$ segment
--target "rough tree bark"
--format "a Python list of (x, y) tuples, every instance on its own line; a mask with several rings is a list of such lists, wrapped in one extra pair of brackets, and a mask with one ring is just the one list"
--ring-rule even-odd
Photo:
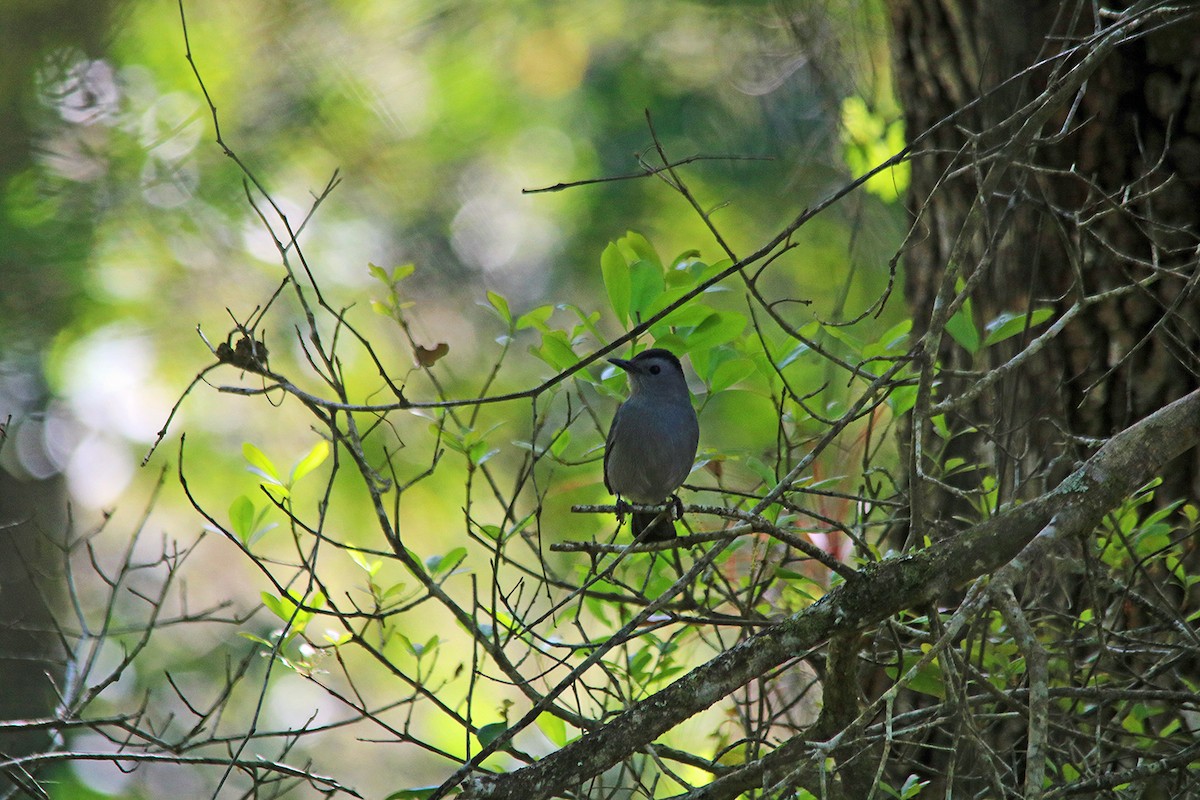
[[(991, 320), (1051, 308), (1051, 319), (1008, 341), (972, 351), (947, 334), (937, 349), (940, 385), (933, 402), (957, 397), (1015, 355), (1077, 303), (1083, 306), (1060, 336), (945, 419), (956, 436), (909, 465), (915, 534), (959, 535), (962, 519), (979, 515), (981, 490), (996, 487), (990, 508), (1038, 496), (1111, 434), (1200, 386), (1200, 305), (1197, 301), (1200, 176), (1200, 18), (1157, 17), (1154, 3), (1112, 3), (1098, 20), (1091, 2), (1026, 0), (998, 4), (984, 0), (889, 0), (897, 90), (910, 134), (935, 129), (917, 148), (908, 200), (918, 231), (906, 253), (906, 291), (918, 335), (958, 288), (964, 287), (981, 337)], [(1035, 138), (1012, 152), (1010, 115), (1052, 87), (1059, 73), (1087, 56), (1071, 49), (1130, 9), (1149, 13), (1128, 39), (1098, 63), (1082, 90), (1056, 110)], [(1191, 450), (1165, 468), (1157, 502), (1200, 498), (1200, 452)], [(929, 776), (950, 775), (949, 762), (970, 763), (959, 744), (940, 739), (922, 752)], [(1023, 731), (1018, 727), (991, 744), (995, 753), (1010, 754)], [(951, 474), (946, 465), (958, 458), (975, 469)], [(959, 268), (958, 284), (947, 286), (946, 273)], [(998, 184), (986, 184), (995, 169), (1005, 170)], [(980, 790), (960, 776), (957, 790)], [(923, 439), (934, 442), (929, 418)], [(953, 125), (936, 124), (957, 111)], [(929, 698), (909, 697), (918, 706)]]
[[(959, 247), (963, 280), (978, 282), (969, 293), (979, 329), (1001, 315), (1051, 307), (1056, 317), (1081, 298), (1152, 278), (1152, 285), (1089, 306), (1065, 332), (1009, 378), (981, 395), (950, 422), (959, 431), (978, 431), (958, 438), (941, 456), (963, 455), (970, 463), (990, 465), (1000, 484), (998, 502), (1039, 494), (1090, 449), (1087, 445), (1141, 418), (1200, 384), (1200, 305), (1196, 301), (1197, 211), (1200, 201), (1200, 22), (1195, 18), (1154, 31), (1154, 18), (1100, 64), (1073, 103), (1062, 107), (982, 206), (984, 223), (967, 226), (992, 151), (1010, 131), (1002, 121), (1045, 89), (1057, 69), (1080, 58), (1059, 56), (1095, 30), (1092, 4), (1075, 0), (995, 3), (984, 0), (890, 0), (896, 84), (909, 132), (920, 133), (960, 108), (971, 106), (951, 125), (939, 127), (913, 162), (909, 201), (921, 228), (906, 256), (906, 290), (918, 327), (928, 321), (953, 251)], [(972, 354), (947, 335), (940, 349), (943, 397), (953, 397), (977, 376), (1010, 358), (1042, 329)], [(1200, 455), (1189, 453), (1166, 472), (1162, 497), (1200, 496)], [(945, 520), (958, 509), (946, 494), (933, 490), (929, 518)], [(971, 487), (979, 473), (961, 476), (959, 486)]]

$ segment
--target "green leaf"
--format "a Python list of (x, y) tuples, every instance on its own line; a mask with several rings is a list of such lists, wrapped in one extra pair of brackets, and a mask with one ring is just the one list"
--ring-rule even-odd
[(681, 333), (686, 343), (688, 351), (708, 349), (730, 341), (740, 336), (747, 323), (746, 317), (742, 314), (735, 312), (714, 312), (707, 317), (689, 333)]
[(486, 747), (505, 732), (508, 728), (507, 723), (501, 722), (486, 724), (480, 728), (476, 735), (478, 740), (482, 746)]
[(900, 793), (901, 800), (909, 800), (919, 795), (922, 790), (930, 781), (920, 781), (915, 774), (910, 774), (901, 788)]
[(229, 511), (229, 516), (232, 530), (245, 545), (253, 529), (256, 510), (252, 501), (247, 497), (243, 495), (236, 498), (231, 504)]
[(289, 490), (284, 486), (280, 484), (268, 483), (260, 483), (261, 488), (270, 496), (278, 502), (282, 502), (290, 496)]
[(898, 417), (906, 413), (914, 407), (918, 391), (916, 386), (902, 385), (892, 389), (888, 396), (887, 400), (892, 409), (893, 414)]
[(406, 583), (402, 582), (397, 582), (380, 593), (380, 600), (387, 600), (396, 595), (403, 593), (406, 589)]
[(327, 642), (335, 647), (339, 647), (348, 643), (353, 639), (353, 635), (348, 630), (338, 634), (331, 631), (326, 631), (323, 637)]
[[(981, 347), (981, 340), (974, 320), (973, 303), (968, 295), (964, 300), (958, 311), (947, 321), (945, 329), (958, 344), (972, 354), (977, 353)], [(959, 294), (964, 293), (965, 283), (961, 277), (956, 280), (955, 292)]]
[(254, 634), (242, 631), (243, 632), (238, 632), (238, 635), (269, 648), (273, 648), (273, 643)]
[(619, 240), (617, 244), (628, 250), (634, 257), (630, 261), (641, 260), (653, 265), (661, 275), (663, 266), (660, 258), (652, 244), (641, 234), (634, 231), (627, 231), (626, 235)]
[(387, 796), (384, 800), (424, 800), (434, 795), (441, 787), (439, 786), (428, 786), (422, 787), (399, 790)]
[(629, 268), (616, 243), (610, 243), (603, 252), (601, 258), (602, 276), (611, 306), (619, 322), (623, 325), (628, 324), (631, 294), (631, 284)]
[(467, 557), (467, 552), (466, 548), (461, 546), (452, 549), (447, 553), (443, 555), (434, 555), (425, 560), (425, 565), (430, 574), (436, 575), (442, 572), (447, 572), (460, 564)]
[(513, 322), (512, 314), (507, 300), (501, 295), (493, 291), (486, 291), (486, 296), (490, 305), (498, 315), (507, 325), (511, 326)]
[(773, 469), (764, 462), (752, 456), (747, 458), (745, 462), (748, 468), (765, 484), (769, 486), (774, 485), (777, 479)]
[[(302, 632), (313, 616), (313, 612), (301, 609), (301, 602), (297, 601), (292, 593), (288, 592), (283, 596), (276, 596), (267, 592), (262, 592), (260, 596), (265, 607), (286, 623), (290, 623), (292, 632), (297, 633)], [(324, 606), (326, 599), (323, 593), (317, 592), (302, 603), (310, 608), (316, 609)]]
[[(670, 327), (693, 327), (698, 325), (712, 313), (711, 309), (704, 305), (697, 303), (689, 303), (674, 310), (666, 317), (654, 326), (652, 330), (657, 337), (659, 330), (664, 332)], [(668, 291), (659, 296), (659, 302), (646, 311), (651, 315), (656, 313), (664, 308), (684, 293), (684, 291)]]
[(522, 330), (531, 327), (544, 332), (549, 330), (546, 323), (552, 315), (555, 309), (553, 305), (543, 305), (529, 311), (517, 318), (515, 325), (515, 329)]
[(354, 562), (371, 577), (374, 577), (382, 565), (382, 560), (368, 558), (367, 554), (351, 548), (346, 551)]
[(739, 357), (721, 362), (714, 370), (708, 388), (713, 393), (722, 391), (732, 386), (752, 374), (756, 368), (754, 363), (750, 358)]
[(699, 250), (695, 249), (689, 249), (676, 256), (672, 261), (672, 271), (685, 271), (699, 261), (701, 254)]
[(391, 284), (389, 273), (384, 268), (372, 263), (368, 262), (368, 268), (369, 274), (384, 284)]
[(972, 354), (977, 353), (981, 347), (980, 337), (973, 320), (967, 310), (967, 306), (963, 305), (946, 323), (945, 330), (958, 344)]
[(1048, 308), (1034, 309), (1030, 314), (1023, 313), (1004, 312), (985, 325), (985, 336), (982, 346), (987, 347), (1024, 332), (1027, 326), (1031, 328), (1043, 323), (1053, 315), (1053, 310)]
[(533, 354), (544, 361), (556, 370), (561, 371), (575, 364), (578, 360), (565, 333), (561, 331), (545, 331), (542, 336), (541, 346), (530, 349)]
[(629, 660), (628, 668), (630, 673), (635, 679), (640, 680), (645, 679), (646, 668), (650, 665), (653, 655), (648, 648), (642, 648), (635, 653)]
[(537, 717), (536, 724), (540, 731), (544, 734), (551, 743), (558, 747), (562, 747), (567, 743), (567, 739), (565, 722), (560, 718), (549, 712), (544, 712)]
[(279, 485), (283, 483), (276, 468), (269, 458), (258, 448), (248, 442), (244, 442), (242, 448), (244, 457), (250, 465), (250, 471), (255, 473), (267, 480)]
[(320, 440), (312, 448), (293, 469), (290, 478), (290, 485), (295, 483), (318, 467), (325, 461), (330, 452), (330, 446), (327, 440)]
[(640, 322), (648, 317), (648, 311), (657, 301), (664, 290), (663, 275), (660, 267), (643, 260), (632, 263), (630, 270), (630, 315), (635, 322)]
[(264, 606), (279, 618), (285, 622), (291, 622), (298, 607), (296, 603), (289, 597), (285, 596), (278, 596), (265, 592), (261, 592), (260, 596)]
[(552, 441), (549, 448), (552, 455), (558, 458), (562, 458), (565, 451), (571, 441), (571, 437), (569, 429), (563, 429)]

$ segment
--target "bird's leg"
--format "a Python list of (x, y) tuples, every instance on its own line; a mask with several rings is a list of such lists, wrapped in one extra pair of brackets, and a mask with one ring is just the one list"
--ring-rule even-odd
[(618, 494), (615, 505), (616, 514), (618, 525), (623, 524), (625, 515), (631, 511), (629, 504), (625, 502)]
[(682, 519), (684, 511), (684, 507), (682, 502), (678, 496), (674, 494), (672, 494), (669, 499), (674, 514), (674, 518), (678, 520)]

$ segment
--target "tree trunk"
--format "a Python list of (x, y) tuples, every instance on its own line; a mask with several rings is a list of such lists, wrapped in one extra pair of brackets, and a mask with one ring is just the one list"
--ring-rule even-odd
[[(1200, 385), (1200, 310), (1197, 260), (1200, 160), (1200, 24), (1195, 17), (1156, 30), (1153, 17), (1104, 58), (1079, 91), (1065, 96), (1031, 140), (1013, 140), (1024, 116), (1010, 117), (1053, 87), (1062, 70), (1081, 63), (1092, 47), (1068, 52), (1114, 18), (1095, 20), (1090, 3), (1033, 0), (889, 0), (897, 90), (910, 139), (935, 129), (916, 143), (908, 201), (917, 229), (905, 254), (905, 286), (917, 336), (925, 332), (946, 302), (965, 291), (963, 311), (982, 342), (989, 323), (1006, 315), (1026, 316), (1023, 332), (989, 347), (947, 334), (940, 340), (934, 403), (963, 396), (985, 375), (1007, 363), (1077, 303), (1083, 305), (1059, 335), (967, 403), (945, 413), (946, 437), (931, 418), (917, 418), (907, 436), (925, 441), (909, 467), (913, 509), (909, 540), (954, 535), (961, 523), (1052, 488), (1104, 439)], [(925, 766), (930, 795), (990, 793), (978, 761), (988, 753), (1022, 773), (1024, 720), (1008, 727), (964, 731), (954, 742), (945, 730), (910, 755)], [(1200, 498), (1200, 454), (1192, 449), (1164, 472), (1157, 502)], [(1057, 592), (1083, 591), (1060, 574)], [(931, 700), (908, 693), (907, 701), (919, 706)], [(1053, 312), (1043, 321), (1031, 316), (1042, 308)], [(937, 124), (965, 107), (949, 124)]]
[[(1004, 364), (1078, 300), (1140, 281), (1153, 283), (1088, 306), (1050, 345), (946, 421), (960, 435), (921, 468), (935, 474), (954, 455), (989, 468), (998, 489), (991, 506), (1042, 492), (1105, 437), (1189, 391), (1199, 383), (1200, 311), (1196, 291), (1197, 210), (1200, 206), (1200, 31), (1195, 18), (1128, 41), (1102, 62), (1081, 92), (1059, 107), (1028, 148), (1006, 153), (1001, 149), (1013, 129), (1000, 124), (1019, 107), (1037, 97), (1064, 59), (1056, 58), (1094, 31), (1089, 3), (1026, 0), (999, 4), (986, 0), (891, 0), (896, 82), (910, 137), (981, 97), (974, 106), (920, 144), (913, 164), (909, 200), (919, 231), (906, 255), (906, 289), (918, 334), (928, 322), (956, 245), (978, 331), (1003, 315), (1052, 309), (1052, 318), (1017, 337), (973, 353), (946, 335), (938, 353), (943, 371), (939, 399), (958, 396), (982, 374)], [(1161, 498), (1200, 496), (1200, 459), (1191, 452), (1164, 476)], [(924, 483), (929, 522), (943, 522), (963, 508), (951, 494)], [(983, 175), (998, 166), (991, 156), (1010, 160), (1004, 179), (988, 197), (979, 197)], [(962, 490), (978, 489), (983, 475), (974, 471), (949, 480)], [(969, 220), (975, 203), (983, 219), (973, 226)]]

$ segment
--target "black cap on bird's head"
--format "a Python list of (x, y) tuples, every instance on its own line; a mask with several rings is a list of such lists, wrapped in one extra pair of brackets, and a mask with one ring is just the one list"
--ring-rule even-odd
[(612, 358), (607, 360), (627, 373), (632, 394), (646, 389), (656, 395), (661, 393), (673, 398), (687, 399), (688, 395), (687, 386), (680, 360), (671, 352), (662, 348), (650, 348), (639, 353), (630, 359)]
[(661, 361), (666, 361), (672, 364), (682, 373), (682, 366), (680, 360), (671, 352), (663, 348), (650, 348), (639, 353), (631, 359), (609, 358), (609, 362), (628, 372), (641, 372), (646, 371), (656, 366), (661, 366)]

